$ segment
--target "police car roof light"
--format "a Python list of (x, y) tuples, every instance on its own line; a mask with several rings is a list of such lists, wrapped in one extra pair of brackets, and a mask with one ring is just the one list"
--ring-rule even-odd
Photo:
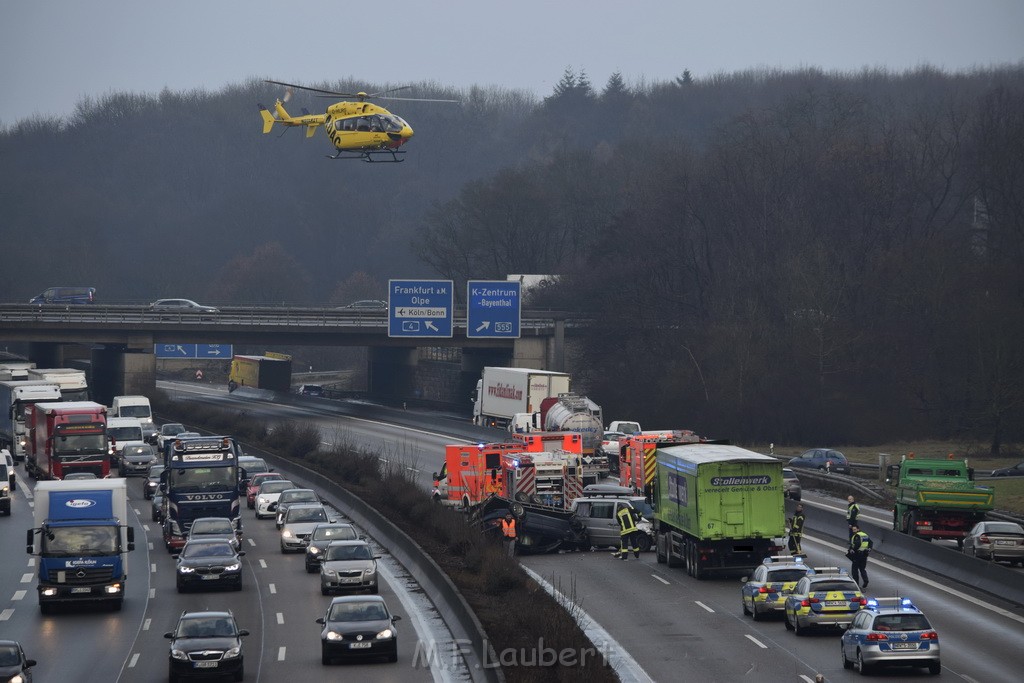
[(800, 558), (796, 558), (790, 555), (772, 555), (764, 558), (763, 563), (766, 564), (770, 564), (774, 562), (801, 562)]
[(820, 566), (814, 567), (815, 573), (835, 573), (842, 574), (846, 573), (846, 570), (836, 566)]

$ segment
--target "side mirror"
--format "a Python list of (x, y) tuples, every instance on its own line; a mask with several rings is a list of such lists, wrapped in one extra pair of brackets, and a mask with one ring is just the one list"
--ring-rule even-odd
[(394, 616), (393, 615), (391, 619), (392, 623), (399, 621), (400, 619), (401, 621), (401, 616), (397, 615)]
[(172, 639), (174, 637), (173, 632), (166, 632), (163, 637), (168, 639)]
[(372, 559), (377, 560), (381, 559), (382, 556), (378, 556), (377, 557), (376, 555), (372, 557), (374, 558)]
[(323, 625), (325, 624), (325, 619), (321, 617), (322, 618), (318, 618), (314, 621), (317, 623)]
[(748, 576), (744, 576), (739, 580), (743, 583), (747, 583), (749, 579), (749, 577)]
[(239, 631), (237, 635), (240, 637), (242, 637), (250, 635), (250, 631), (243, 629)]
[(246, 555), (246, 552), (244, 551), (238, 551), (238, 556), (241, 557)]
[(37, 661), (33, 659), (26, 659), (25, 664), (25, 668), (29, 668), (33, 667), (37, 665)]
[(439, 478), (438, 473), (434, 472), (433, 474), (432, 472), (432, 479), (435, 480), (439, 480)]
[(176, 560), (179, 558), (180, 554), (173, 554), (171, 555), (172, 559)]

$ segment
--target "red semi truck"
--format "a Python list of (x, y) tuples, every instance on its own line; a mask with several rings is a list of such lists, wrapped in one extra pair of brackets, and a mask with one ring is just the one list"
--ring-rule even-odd
[(98, 478), (107, 478), (110, 472), (110, 458), (108, 438), (106, 432), (107, 408), (100, 404), (88, 401), (45, 402), (26, 406), (26, 424), (29, 436), (26, 451), (26, 468), (29, 476), (38, 479), (63, 479), (72, 472), (86, 472), (94, 474)]

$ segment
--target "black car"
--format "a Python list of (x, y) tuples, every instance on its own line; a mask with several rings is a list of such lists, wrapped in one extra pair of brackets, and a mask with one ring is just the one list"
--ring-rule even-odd
[(244, 664), (241, 638), (250, 634), (247, 630), (239, 630), (231, 611), (182, 612), (173, 631), (165, 633), (164, 637), (170, 639), (168, 678), (171, 683), (175, 683), (182, 678), (197, 676), (218, 676), (232, 675), (234, 681), (242, 681), (244, 677)]
[(814, 469), (824, 472), (831, 472), (849, 475), (851, 471), (849, 462), (845, 455), (837, 450), (822, 448), (808, 450), (796, 457), (789, 460), (788, 467), (796, 467)]
[(137, 445), (126, 445), (121, 452), (119, 460), (118, 470), (121, 477), (127, 477), (133, 475), (141, 475), (146, 476), (151, 466), (157, 462), (155, 447), (149, 444), (141, 444)]
[(391, 662), (397, 662), (397, 633), (394, 625), (401, 617), (392, 614), (381, 596), (346, 596), (333, 598), (324, 616), (315, 621), (322, 625), (321, 640), (322, 664), (327, 665), (337, 658), (367, 658), (384, 657)]
[(238, 551), (228, 540), (208, 540), (196, 539), (187, 542), (176, 557), (176, 583), (179, 594), (194, 586), (210, 587), (221, 586), (229, 586), (235, 590), (242, 590), (242, 566), (241, 557), (245, 555), (245, 551)]
[(996, 477), (1001, 477), (1024, 476), (1024, 461), (1021, 462), (1009, 467), (996, 469), (992, 471), (991, 476)]
[(154, 495), (159, 489), (160, 479), (160, 475), (165, 468), (163, 465), (155, 465), (149, 468), (146, 481), (143, 486), (144, 499), (152, 499)]
[(0, 681), (16, 681), (20, 683), (31, 683), (32, 679), (31, 667), (35, 666), (37, 662), (32, 659), (27, 659), (20, 643), (12, 640), (0, 640)]

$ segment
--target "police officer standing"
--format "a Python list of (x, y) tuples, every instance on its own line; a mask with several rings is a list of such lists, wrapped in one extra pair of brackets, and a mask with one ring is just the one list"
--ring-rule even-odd
[(866, 570), (866, 564), (869, 552), (873, 545), (872, 541), (866, 532), (860, 530), (859, 526), (855, 524), (852, 526), (853, 534), (850, 540), (849, 548), (847, 554), (852, 563), (852, 575), (854, 580), (858, 582), (862, 590), (866, 590), (869, 582)]
[(795, 516), (790, 519), (790, 532), (788, 546), (791, 552), (795, 556), (805, 556), (801, 545), (802, 541), (803, 529), (805, 521), (804, 509), (801, 503), (796, 506)]
[(617, 512), (617, 517), (620, 527), (620, 549), (611, 556), (624, 560), (628, 560), (628, 554), (631, 550), (637, 560), (640, 556), (639, 547), (639, 531), (636, 524), (640, 517), (639, 513), (633, 508), (627, 505), (622, 505)]
[(859, 507), (855, 501), (854, 496), (850, 495), (848, 497), (848, 505), (846, 518), (848, 523), (850, 539), (852, 540), (854, 529), (858, 524), (859, 511)]

